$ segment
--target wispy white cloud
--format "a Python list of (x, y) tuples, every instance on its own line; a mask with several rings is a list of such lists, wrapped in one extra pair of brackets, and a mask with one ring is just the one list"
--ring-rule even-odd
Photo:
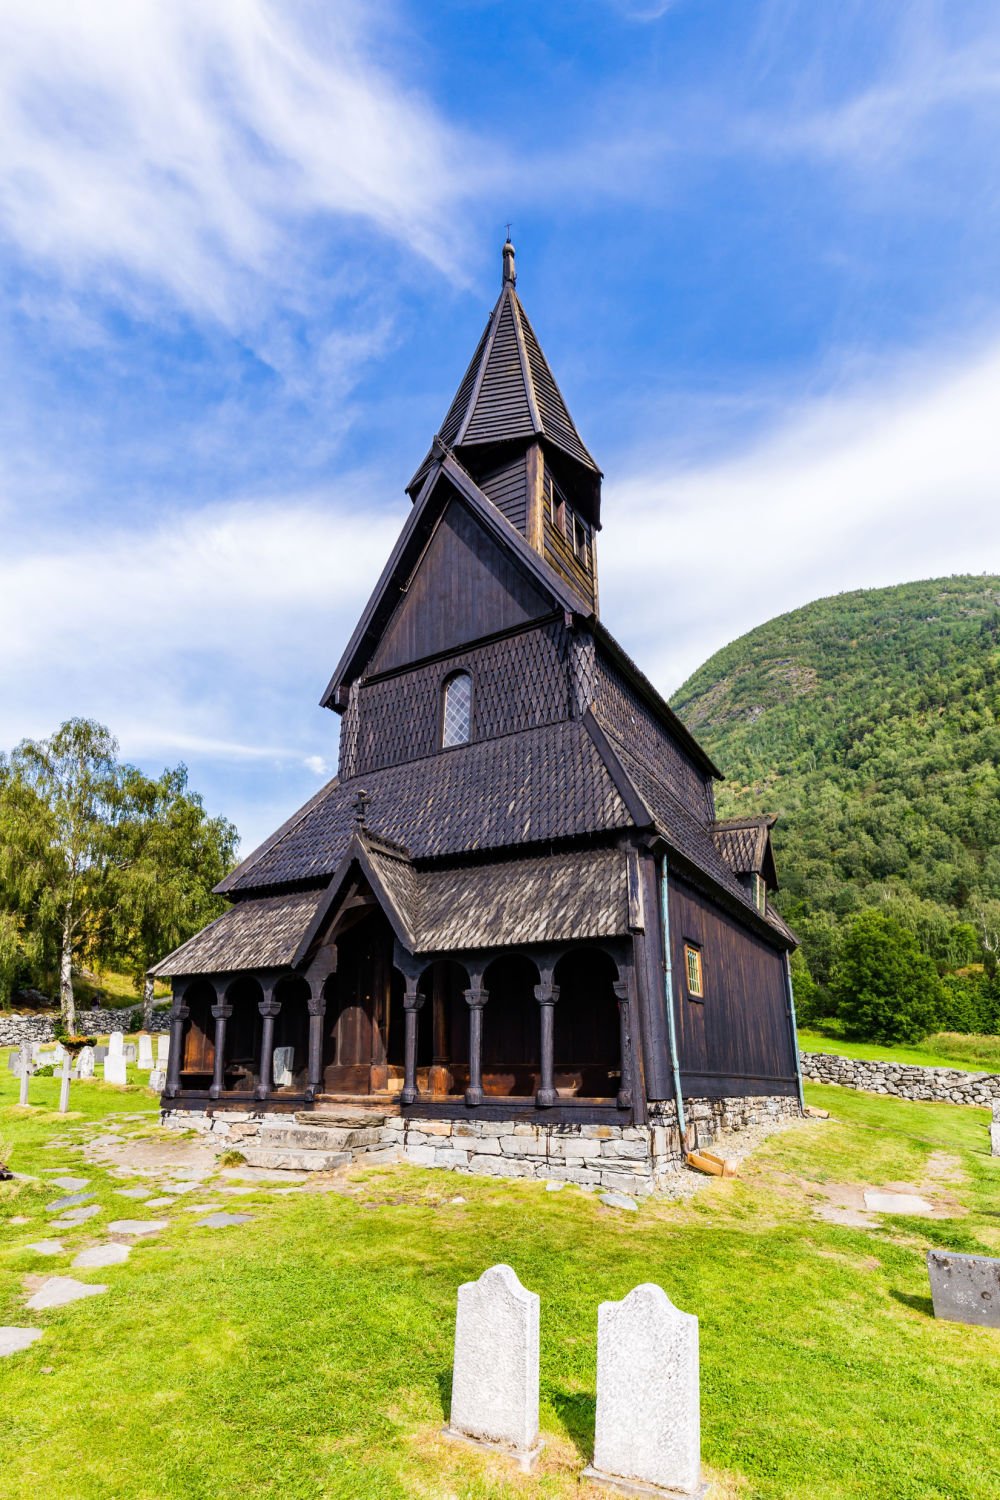
[(1000, 571), (1000, 341), (976, 354), (944, 366), (938, 357), (789, 410), (778, 427), (726, 461), (681, 467), (669, 458), (659, 464), (647, 452), (642, 467), (607, 487), (601, 548), (603, 613), (609, 625), (623, 635), (665, 692), (671, 692), (712, 652), (767, 618), (831, 593), (959, 572)]
[[(55, 267), (68, 281), (96, 283), (122, 297), (164, 292), (181, 306), (235, 327), (258, 315), (263, 287), (300, 288), (311, 270), (301, 236), (302, 226), (317, 219), (359, 222), (441, 268), (455, 269), (463, 236), (450, 209), (474, 178), (471, 143), (395, 70), (376, 60), (381, 9), (347, 0), (319, 9), (271, 0), (103, 0), (96, 6), (65, 0), (3, 0), (0, 69), (0, 222), (24, 254)], [(324, 267), (336, 283), (338, 266)]]

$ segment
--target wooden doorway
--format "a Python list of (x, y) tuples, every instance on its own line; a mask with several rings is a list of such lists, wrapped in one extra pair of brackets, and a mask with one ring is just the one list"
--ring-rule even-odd
[(366, 1094), (385, 1090), (389, 1084), (386, 1046), (392, 974), (393, 933), (383, 913), (376, 909), (366, 912), (346, 930), (337, 933), (337, 970), (328, 983), (328, 991), (324, 1061), (324, 1092), (334, 1094)]

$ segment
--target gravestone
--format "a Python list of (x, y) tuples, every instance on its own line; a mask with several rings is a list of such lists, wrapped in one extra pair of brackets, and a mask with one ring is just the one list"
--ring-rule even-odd
[(293, 1084), (294, 1078), (293, 1071), (295, 1050), (293, 1046), (274, 1047), (273, 1056), (273, 1084), (275, 1088), (289, 1087)]
[(930, 1250), (926, 1256), (935, 1318), (1000, 1329), (1000, 1259), (986, 1256), (957, 1254), (940, 1250)]
[(19, 1104), (27, 1107), (29, 1100), (29, 1082), (33, 1069), (33, 1049), (30, 1043), (22, 1042), (19, 1050), (20, 1064), (20, 1077)]
[(122, 1050), (126, 1062), (134, 1064), (137, 1062), (137, 1048), (135, 1043), (125, 1043)]
[(597, 1401), (594, 1459), (584, 1476), (611, 1485), (622, 1482), (681, 1495), (702, 1496), (708, 1488), (700, 1482), (700, 1418), (698, 1318), (677, 1309), (659, 1286), (645, 1282), (621, 1301), (600, 1303), (598, 1314)]
[(94, 1047), (94, 1058), (95, 1066), (103, 1064), (107, 1057), (110, 1049), (104, 1044), (99, 1044)]
[(152, 1039), (150, 1035), (143, 1033), (138, 1037), (138, 1065), (141, 1070), (150, 1071), (154, 1066)]
[(992, 1121), (990, 1129), (991, 1139), (991, 1153), (995, 1156), (1000, 1156), (1000, 1100), (994, 1100), (992, 1110)]
[(156, 1052), (156, 1058), (158, 1066), (165, 1070), (169, 1062), (170, 1042), (169, 1035), (165, 1034), (161, 1034), (157, 1036)]
[(65, 1051), (61, 1068), (61, 1083), (58, 1109), (59, 1113), (64, 1114), (68, 1112), (70, 1084), (73, 1073), (73, 1065), (71, 1055)]
[(91, 1046), (82, 1047), (79, 1057), (78, 1067), (80, 1080), (93, 1078), (95, 1071), (95, 1048)]
[(468, 1441), (502, 1447), (519, 1459), (523, 1468), (528, 1468), (541, 1451), (538, 1432), (540, 1302), (538, 1295), (525, 1289), (510, 1266), (500, 1264), (487, 1269), (476, 1282), (461, 1284), (458, 1293), (450, 1422), (445, 1434)]
[(155, 1092), (162, 1092), (165, 1087), (166, 1081), (166, 1073), (162, 1068), (154, 1067), (151, 1071), (149, 1077), (149, 1088)]
[(127, 1067), (124, 1055), (110, 1050), (103, 1064), (104, 1082), (124, 1086), (127, 1082)]
[(8, 1071), (16, 1076), (20, 1076), (21, 1066), (21, 1051), (11, 1051), (8, 1056)]

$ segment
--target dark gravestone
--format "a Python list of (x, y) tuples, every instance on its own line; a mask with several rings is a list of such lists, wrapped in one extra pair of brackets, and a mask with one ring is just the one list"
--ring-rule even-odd
[(126, 1063), (135, 1063), (137, 1060), (137, 1046), (133, 1043), (125, 1043), (123, 1047), (123, 1052)]
[(1000, 1259), (983, 1256), (958, 1254), (939, 1250), (928, 1251), (927, 1260), (935, 1318), (971, 1324), (1000, 1328)]
[(108, 1055), (109, 1049), (107, 1045), (97, 1045), (94, 1049), (94, 1060), (96, 1065), (104, 1062)]

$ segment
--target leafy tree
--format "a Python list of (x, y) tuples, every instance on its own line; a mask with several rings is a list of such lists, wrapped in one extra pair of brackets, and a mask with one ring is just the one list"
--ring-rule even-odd
[(61, 1020), (70, 1033), (75, 1029), (75, 1006), (72, 979), (73, 958), (94, 941), (105, 896), (112, 832), (122, 807), (122, 777), (117, 761), (117, 743), (105, 728), (90, 720), (71, 719), (47, 740), (22, 742), (8, 758), (0, 757), (0, 881), (23, 924), (32, 928), (39, 948), (58, 951)]
[(872, 908), (856, 915), (845, 934), (833, 976), (833, 993), (848, 1035), (886, 1043), (919, 1041), (935, 1028), (943, 1002), (942, 986), (933, 962), (921, 951), (914, 935), (892, 917)]
[(125, 769), (124, 792), (129, 815), (118, 824), (114, 840), (114, 861), (104, 945), (114, 961), (129, 970), (143, 999), (142, 1023), (148, 1028), (152, 1019), (153, 983), (147, 972), (150, 966), (224, 909), (224, 903), (211, 892), (231, 867), (238, 837), (234, 825), (223, 818), (208, 818), (201, 798), (187, 788), (187, 769), (182, 764), (153, 780), (131, 767)]

